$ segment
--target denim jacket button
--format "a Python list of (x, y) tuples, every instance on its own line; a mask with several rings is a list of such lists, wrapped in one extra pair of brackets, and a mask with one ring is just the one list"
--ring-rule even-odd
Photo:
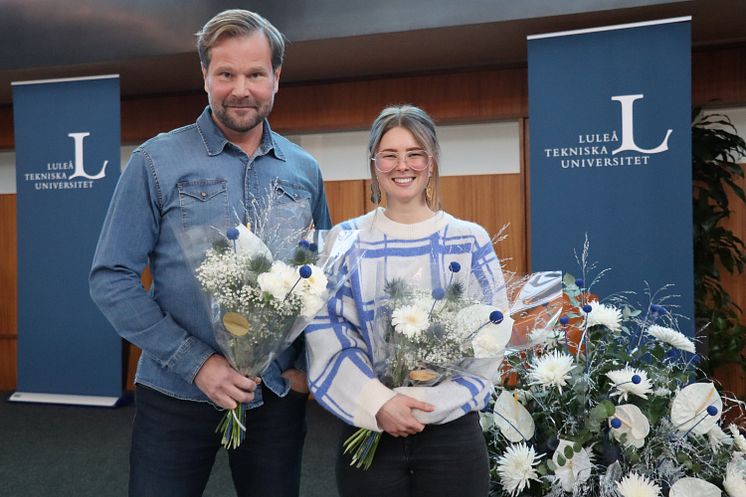
[(207, 193), (203, 191), (203, 192), (200, 193), (200, 195), (203, 199), (204, 198), (207, 196)]

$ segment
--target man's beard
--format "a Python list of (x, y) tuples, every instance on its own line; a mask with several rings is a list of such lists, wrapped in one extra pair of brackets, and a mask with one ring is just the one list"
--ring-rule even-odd
[[(212, 109), (217, 120), (227, 128), (235, 132), (242, 133), (249, 131), (264, 121), (271, 111), (273, 106), (273, 97), (269, 101), (258, 104), (254, 100), (234, 101), (225, 101), (219, 106)], [(241, 116), (237, 118), (228, 113), (231, 106), (249, 106), (245, 115)]]

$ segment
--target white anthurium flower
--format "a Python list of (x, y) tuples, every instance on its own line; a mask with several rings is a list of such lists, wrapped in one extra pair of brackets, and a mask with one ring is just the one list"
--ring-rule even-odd
[(706, 434), (718, 421), (722, 414), (722, 401), (713, 383), (694, 383), (682, 389), (675, 395), (671, 405), (671, 421), (680, 431), (691, 432), (701, 435)]
[[(647, 418), (638, 407), (632, 404), (625, 404), (616, 406), (614, 415), (608, 418), (612, 434), (616, 440), (621, 440), (622, 435), (626, 434), (626, 439), (625, 446), (630, 446), (640, 448), (644, 446), (645, 440), (650, 430), (649, 420)], [(616, 424), (613, 419), (618, 419), (621, 424), (618, 428), (613, 427)]]
[(551, 327), (544, 327), (540, 328), (533, 329), (529, 334), (529, 342), (534, 345), (555, 344), (560, 337), (559, 332)]
[(544, 388), (555, 386), (561, 392), (563, 386), (567, 386), (567, 381), (570, 377), (570, 373), (576, 366), (572, 356), (554, 349), (551, 353), (535, 358), (530, 367), (529, 378), (531, 381), (530, 385), (538, 385)]
[(746, 497), (746, 462), (740, 453), (736, 453), (726, 467), (726, 474), (723, 482), (723, 486), (727, 493), (731, 497)]
[(497, 472), (499, 476), (501, 485), (511, 496), (515, 496), (522, 492), (525, 488), (529, 488), (531, 480), (538, 481), (538, 473), (534, 467), (540, 463), (540, 456), (537, 456), (533, 447), (529, 447), (524, 443), (521, 443), (512, 445), (506, 449), (505, 453), (497, 460)]
[(455, 320), (457, 328), (464, 337), (475, 336), (483, 330), (490, 328), (493, 334), (506, 344), (511, 339), (513, 320), (506, 312), (502, 312), (503, 316), (502, 322), (498, 324), (491, 323), (489, 319), (490, 314), (494, 311), (501, 311), (498, 307), (485, 304), (474, 304), (465, 307), (457, 312)]
[(591, 301), (587, 303), (591, 306), (591, 310), (588, 314), (581, 310), (581, 312), (587, 317), (587, 326), (590, 327), (598, 325), (601, 325), (606, 327), (613, 332), (617, 332), (621, 330), (622, 312), (612, 306), (608, 306), (597, 301)]
[(428, 328), (429, 322), (428, 313), (424, 310), (417, 306), (412, 305), (408, 305), (397, 308), (392, 314), (392, 324), (397, 332), (411, 339), (418, 337), (423, 332)]
[(652, 393), (652, 385), (647, 376), (645, 371), (629, 367), (625, 368), (608, 372), (606, 375), (613, 383), (616, 390), (610, 395), (619, 395), (621, 400), (627, 401), (630, 394), (631, 394), (647, 400), (647, 394)]
[(514, 392), (503, 390), (496, 400), (493, 408), (494, 416), (494, 424), (498, 426), (503, 436), (511, 442), (515, 443), (529, 440), (533, 437), (535, 430), (535, 424), (530, 413), (518, 400)]
[(235, 228), (237, 228), (239, 235), (236, 241), (236, 252), (239, 254), (247, 254), (252, 258), (259, 255), (266, 257), (269, 261), (273, 260), (271, 252), (261, 239), (247, 228), (244, 224), (240, 224)]
[[(574, 452), (572, 459), (566, 459), (564, 451), (566, 447), (572, 447), (574, 443), (561, 439), (552, 459), (557, 468), (554, 473), (556, 478), (560, 481), (562, 487), (565, 492), (570, 492), (576, 484), (584, 482), (590, 478), (593, 466), (591, 452), (583, 448), (578, 452)], [(558, 461), (560, 457), (565, 459), (564, 465), (560, 465)]]
[(722, 491), (715, 485), (699, 478), (689, 477), (685, 477), (676, 481), (671, 487), (669, 491), (668, 497), (722, 497)]
[(732, 438), (726, 433), (722, 430), (718, 424), (716, 424), (706, 433), (712, 450), (715, 451), (723, 445), (723, 444), (732, 442)]
[(275, 261), (268, 272), (262, 273), (258, 276), (257, 280), (258, 284), (262, 291), (270, 294), (276, 299), (280, 300), (284, 299), (290, 290), (296, 283), (298, 278), (296, 269), (288, 265), (281, 261)]
[(671, 328), (655, 325), (651, 325), (645, 332), (657, 339), (659, 341), (670, 345), (675, 348), (694, 354), (696, 351), (695, 344), (687, 337), (683, 334)]
[(746, 438), (741, 434), (737, 425), (731, 423), (729, 426), (729, 430), (733, 438), (735, 444), (739, 451), (746, 453)]
[(487, 313), (482, 312), (481, 316), (484, 320), (479, 324), (478, 330), (472, 340), (472, 345), (475, 358), (490, 358), (502, 356), (505, 348), (511, 337), (512, 333), (513, 319), (505, 315), (500, 323), (493, 323), (489, 321), (489, 314), (497, 308), (493, 308)]
[(656, 497), (661, 495), (661, 490), (660, 486), (646, 478), (635, 473), (630, 473), (617, 483), (617, 492), (623, 497)]
[(311, 270), (311, 277), (302, 280), (302, 289), (303, 293), (307, 293), (312, 295), (319, 296), (323, 295), (326, 291), (328, 280), (323, 270), (317, 266), (309, 263), (308, 266)]

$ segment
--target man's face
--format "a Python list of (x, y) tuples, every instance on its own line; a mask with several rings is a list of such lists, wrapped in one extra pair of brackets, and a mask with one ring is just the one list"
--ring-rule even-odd
[(202, 67), (205, 88), (216, 124), (225, 132), (227, 136), (245, 133), (253, 129), (267, 117), (272, 109), (275, 94), (278, 89), (280, 69), (272, 70), (270, 45), (264, 34), (256, 31), (253, 35), (228, 38), (219, 41), (211, 49), (209, 67)]

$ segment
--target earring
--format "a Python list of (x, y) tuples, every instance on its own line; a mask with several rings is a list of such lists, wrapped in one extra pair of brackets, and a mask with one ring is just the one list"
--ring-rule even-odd
[(371, 192), (370, 199), (373, 204), (380, 204), (381, 200), (381, 194), (379, 186), (377, 181), (373, 180), (370, 186)]

